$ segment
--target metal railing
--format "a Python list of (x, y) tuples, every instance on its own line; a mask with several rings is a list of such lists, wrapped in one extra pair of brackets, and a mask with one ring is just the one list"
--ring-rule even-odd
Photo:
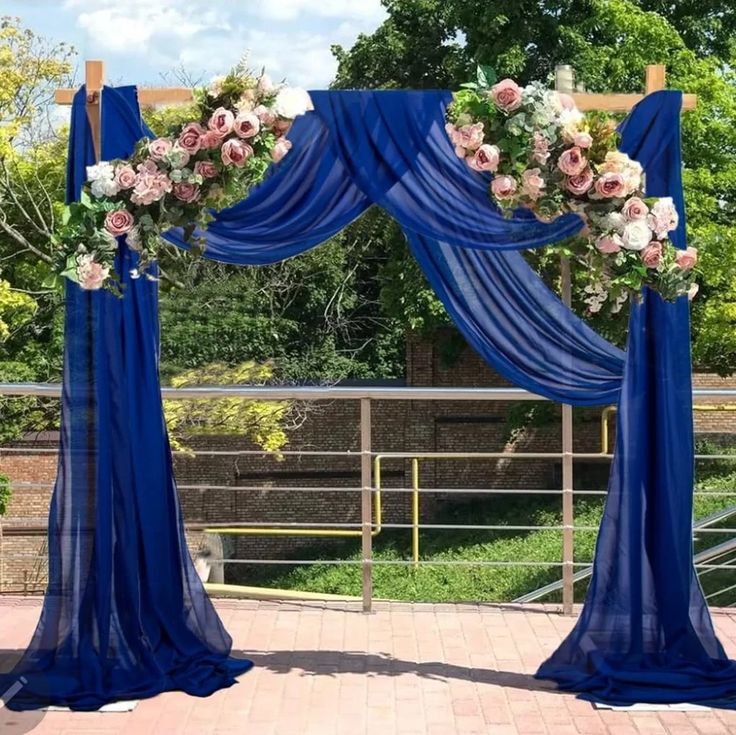
[[(576, 453), (572, 451), (571, 416), (563, 435), (563, 445), (560, 452), (528, 452), (514, 451), (492, 452), (374, 452), (372, 446), (372, 406), (375, 401), (455, 401), (489, 402), (546, 401), (541, 396), (515, 388), (430, 388), (322, 386), (298, 387), (257, 386), (199, 386), (178, 389), (163, 387), (162, 394), (165, 399), (240, 398), (254, 400), (334, 401), (339, 400), (359, 401), (360, 446), (358, 451), (284, 451), (283, 456), (332, 456), (360, 460), (360, 487), (295, 487), (281, 486), (270, 488), (281, 492), (340, 493), (360, 493), (360, 523), (186, 523), (187, 530), (223, 535), (343, 537), (361, 539), (361, 559), (217, 559), (214, 564), (272, 564), (279, 565), (330, 564), (359, 565), (362, 571), (362, 598), (364, 610), (370, 610), (373, 598), (373, 567), (380, 565), (406, 565), (415, 569), (423, 565), (500, 567), (561, 568), (562, 579), (519, 598), (523, 600), (539, 599), (543, 594), (562, 591), (565, 610), (571, 611), (575, 583), (589, 575), (589, 562), (575, 562), (573, 536), (578, 531), (597, 531), (595, 527), (574, 525), (573, 498), (606, 495), (602, 490), (572, 490), (572, 462), (582, 460), (611, 461), (609, 453)], [(421, 494), (425, 492), (443, 495), (503, 495), (560, 496), (562, 524), (539, 525), (420, 523)], [(494, 532), (531, 532), (549, 529), (563, 534), (559, 562), (517, 559), (497, 560), (422, 559), (420, 551), (421, 531), (437, 530), (456, 531), (461, 529)], [(540, 460), (560, 462), (564, 471), (560, 488), (422, 488), (420, 484), (420, 462), (439, 460)], [(411, 559), (373, 559), (373, 541), (384, 529), (406, 529), (412, 531)], [(700, 552), (695, 558), (702, 575), (720, 569), (736, 570), (736, 558), (714, 563), (736, 549), (736, 541), (730, 540), (713, 548), (713, 553)], [(388, 523), (383, 516), (381, 495), (385, 492), (410, 494), (410, 523)], [(0, 384), (0, 396), (59, 398), (60, 386), (56, 384)], [(411, 487), (383, 487), (382, 464), (390, 459), (408, 461), (411, 466)], [(736, 389), (697, 389), (693, 392), (695, 404), (717, 401), (736, 403)], [(45, 521), (39, 518), (37, 524), (4, 525), (4, 535), (45, 534)], [(206, 491), (216, 489), (236, 492), (265, 489), (259, 486), (181, 484), (180, 489)], [(262, 450), (228, 451), (207, 449), (193, 454), (228, 456), (270, 456)], [(712, 496), (736, 497), (736, 488), (724, 490), (695, 492)], [(736, 455), (697, 455), (697, 459), (736, 460)], [(43, 484), (14, 482), (14, 488), (43, 488)], [(700, 533), (709, 532), (707, 518), (696, 530)], [(736, 529), (714, 528), (715, 533), (736, 533)], [(13, 448), (0, 448), (0, 456), (15, 452)], [(736, 585), (726, 585), (717, 594), (726, 592)], [(56, 454), (56, 449), (32, 449)], [(14, 555), (37, 559), (39, 555)]]

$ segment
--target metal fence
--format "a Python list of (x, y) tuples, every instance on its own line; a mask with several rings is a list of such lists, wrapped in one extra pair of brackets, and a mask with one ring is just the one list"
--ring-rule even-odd
[[(164, 399), (238, 398), (268, 401), (359, 401), (360, 451), (282, 451), (284, 456), (329, 456), (354, 458), (360, 465), (360, 488), (340, 487), (277, 487), (281, 491), (323, 493), (360, 491), (360, 523), (187, 523), (187, 529), (218, 535), (353, 537), (361, 539), (361, 559), (215, 559), (215, 566), (231, 564), (277, 564), (292, 565), (323, 564), (359, 565), (362, 571), (362, 607), (369, 612), (373, 599), (373, 568), (379, 565), (404, 565), (415, 568), (426, 565), (560, 568), (560, 579), (517, 598), (518, 603), (540, 600), (551, 594), (561, 594), (564, 613), (572, 612), (574, 585), (590, 577), (590, 562), (575, 562), (574, 533), (598, 531), (596, 527), (574, 524), (574, 498), (606, 494), (601, 490), (573, 490), (573, 465), (578, 460), (610, 461), (612, 455), (607, 452), (607, 430), (601, 453), (573, 453), (572, 412), (563, 406), (560, 452), (373, 452), (371, 407), (375, 401), (458, 401), (487, 402), (545, 401), (542, 397), (520, 389), (502, 388), (454, 388), (214, 386), (161, 389)], [(476, 460), (560, 460), (563, 478), (559, 488), (538, 489), (492, 488), (430, 488), (432, 493), (450, 494), (559, 496), (562, 523), (549, 525), (476, 525), (420, 522), (421, 468), (422, 461), (469, 461)], [(559, 531), (562, 536), (559, 561), (516, 559), (494, 560), (422, 559), (420, 552), (421, 532), (426, 530), (469, 531)], [(736, 529), (717, 525), (736, 515), (736, 503), (694, 523), (694, 533), (699, 537), (711, 533), (729, 536), (728, 540), (698, 552), (695, 559), (700, 578), (719, 570), (736, 570)], [(374, 538), (385, 529), (410, 529), (412, 536), (412, 558), (403, 560), (373, 559)], [(382, 492), (409, 493), (411, 500), (411, 523), (386, 523), (382, 516)], [(59, 384), (0, 384), (0, 396), (59, 398)], [(391, 459), (411, 462), (411, 487), (382, 488), (382, 466)], [(736, 405), (736, 390), (698, 389), (693, 392), (696, 407), (716, 401)], [(45, 534), (44, 523), (35, 526), (25, 523), (16, 529), (5, 524), (5, 533)], [(211, 450), (199, 454), (232, 456), (245, 455), (268, 456), (264, 450), (222, 451)], [(736, 453), (695, 455), (697, 460), (736, 462)], [(736, 495), (736, 487), (716, 490), (702, 489), (695, 494), (726, 498)], [(180, 485), (182, 490), (229, 490), (229, 485)], [(713, 598), (736, 588), (736, 576), (709, 596)], [(39, 486), (17, 480), (12, 486), (18, 490)], [(0, 448), (0, 456), (18, 451), (27, 449)], [(611, 410), (604, 410), (604, 422)]]

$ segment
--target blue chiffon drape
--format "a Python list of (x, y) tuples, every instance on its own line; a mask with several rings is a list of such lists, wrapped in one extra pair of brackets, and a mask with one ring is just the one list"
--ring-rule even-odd
[[(235, 677), (252, 666), (250, 661), (230, 658), (231, 642), (195, 571), (186, 543), (163, 414), (158, 371), (158, 291), (155, 283), (129, 276), (137, 258), (121, 241), (117, 269), (123, 279), (124, 299), (105, 292), (85, 292), (70, 282), (66, 288), (65, 348), (59, 469), (50, 510), (48, 546), (49, 582), (40, 621), (28, 649), (13, 671), (0, 677), (0, 692), (22, 676), (26, 682), (8, 704), (11, 709), (31, 709), (53, 704), (89, 711), (112, 701), (141, 698), (174, 689), (203, 697), (236, 681)], [(133, 87), (104, 93), (102, 124), (103, 158), (126, 157), (143, 132)], [(77, 199), (87, 166), (94, 162), (82, 88), (75, 99), (69, 152), (68, 199)]]
[[(710, 700), (736, 693), (736, 674), (716, 638), (691, 563), (692, 440), (687, 302), (666, 303), (650, 292), (633, 309), (626, 355), (595, 334), (549, 291), (517, 252), (575, 235), (582, 223), (572, 215), (544, 225), (526, 213), (506, 220), (488, 201), (486, 178), (469, 170), (455, 155), (443, 129), (447, 92), (314, 92), (315, 111), (297, 120), (289, 134), (294, 148), (246, 200), (216, 215), (206, 234), (206, 257), (236, 264), (268, 264), (306, 251), (342, 229), (370, 206), (381, 206), (398, 220), (423, 271), (470, 344), (500, 373), (531, 392), (583, 406), (619, 400), (617, 448), (588, 601), (576, 629), (538, 673), (567, 688), (614, 702)], [(125, 284), (125, 298), (68, 288), (62, 451), (50, 522), (50, 584), (39, 628), (19, 669), (31, 682), (11, 704), (19, 707), (50, 703), (92, 708), (111, 700), (145, 696), (174, 687), (202, 695), (228, 684), (251, 664), (229, 658), (230, 641), (202, 590), (186, 550), (160, 401), (156, 285), (129, 275), (136, 258), (122, 243), (118, 267)], [(650, 194), (670, 194), (682, 205), (679, 175), (679, 94), (664, 92), (649, 96), (625, 122), (623, 147), (646, 166)], [(103, 90), (103, 141), (105, 158), (126, 154), (144, 131), (132, 89)], [(77, 194), (91, 151), (82, 96), (75, 101), (70, 166), (71, 195)], [(172, 230), (166, 238), (185, 248), (180, 234)], [(684, 217), (676, 242), (684, 245)]]
[[(736, 662), (729, 660), (715, 634), (707, 606), (693, 563), (692, 532), (694, 456), (689, 316), (687, 297), (668, 304), (656, 293), (646, 289), (640, 302), (632, 306), (622, 390), (618, 403), (616, 443), (604, 514), (597, 542), (592, 577), (581, 616), (559, 649), (539, 668), (538, 677), (556, 681), (561, 688), (582, 693), (586, 697), (613, 704), (703, 702), (731, 707), (736, 693)], [(680, 213), (680, 224), (671, 237), (678, 248), (686, 247), (685, 214), (681, 177), (680, 140), (681, 94), (674, 92), (648, 95), (622, 124), (622, 149), (645, 168), (647, 195), (672, 197)]]

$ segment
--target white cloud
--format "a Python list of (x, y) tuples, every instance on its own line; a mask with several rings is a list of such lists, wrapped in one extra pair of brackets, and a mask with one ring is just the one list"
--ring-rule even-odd
[(379, 0), (283, 0), (260, 2), (234, 8), (231, 0), (191, 0), (187, 3), (165, 0), (65, 0), (64, 9), (75, 15), (77, 28), (86, 35), (84, 47), (108, 57), (114, 54), (127, 57), (127, 69), (147, 66), (148, 80), (176, 67), (183, 66), (195, 77), (223, 73), (247, 51), (254, 68), (265, 66), (274, 78), (287, 78), (290, 83), (313, 88), (326, 86), (334, 75), (336, 65), (330, 51), (331, 43), (350, 45), (359, 33), (372, 31), (386, 15)]

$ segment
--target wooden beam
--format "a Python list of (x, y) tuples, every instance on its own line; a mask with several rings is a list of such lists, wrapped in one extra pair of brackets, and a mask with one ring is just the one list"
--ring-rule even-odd
[[(193, 90), (188, 88), (178, 87), (170, 88), (138, 88), (138, 97), (140, 105), (144, 107), (154, 106), (162, 104), (172, 104), (189, 102), (193, 100)], [(72, 88), (63, 88), (55, 90), (54, 100), (56, 104), (63, 105), (71, 105), (75, 94), (77, 90)]]
[[(629, 111), (646, 96), (642, 94), (608, 94), (574, 93), (572, 96), (578, 108), (582, 111), (598, 110), (610, 112), (625, 112)], [(682, 110), (691, 110), (697, 108), (697, 95), (693, 94), (683, 94)]]
[(645, 89), (647, 94), (657, 91), (665, 89), (665, 83), (666, 69), (664, 65), (647, 65), (645, 73), (646, 74)]
[(101, 92), (104, 81), (104, 62), (100, 60), (87, 60), (85, 66), (86, 109), (93, 141), (95, 157), (98, 162), (101, 158)]

